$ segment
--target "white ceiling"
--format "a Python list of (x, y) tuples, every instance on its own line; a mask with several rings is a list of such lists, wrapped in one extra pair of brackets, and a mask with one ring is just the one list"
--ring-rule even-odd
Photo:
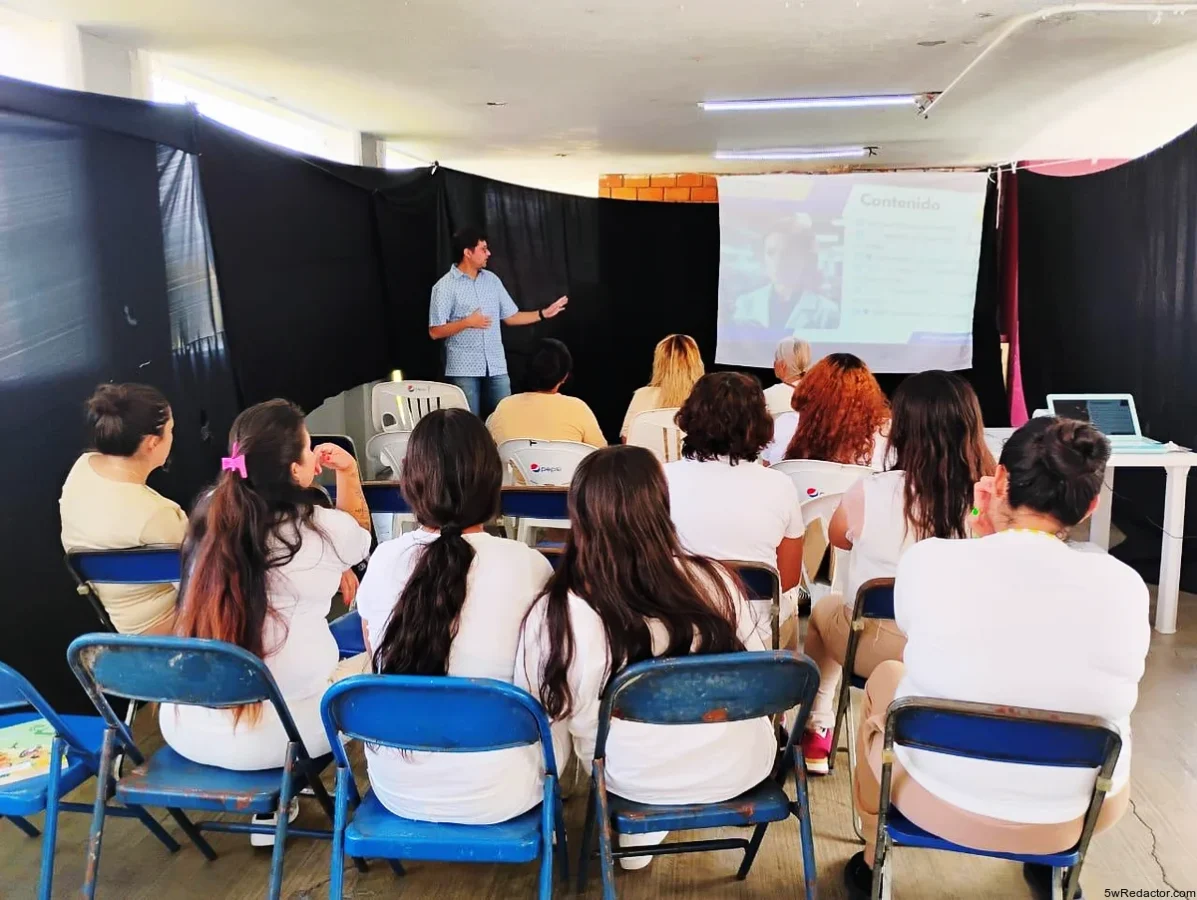
[(1038, 158), (1140, 155), (1188, 128), (1197, 118), (1197, 14), (1079, 13), (1033, 22), (1016, 33), (951, 91), (927, 121), (907, 109), (714, 114), (698, 111), (697, 100), (718, 98), (941, 92), (1009, 20), (1051, 6), (1034, 0), (0, 0), (29, 14), (71, 21), (109, 40), (161, 53), (180, 67), (337, 125), (385, 135), (416, 157), (523, 182), (593, 193), (598, 173), (644, 171), (747, 171), (755, 166), (712, 161), (714, 149), (843, 144), (880, 145), (877, 165), (958, 165)]

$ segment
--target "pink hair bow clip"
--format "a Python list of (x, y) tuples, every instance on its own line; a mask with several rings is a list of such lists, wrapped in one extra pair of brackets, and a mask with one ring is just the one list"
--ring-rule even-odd
[(245, 456), (239, 452), (239, 444), (235, 442), (232, 448), (232, 456), (222, 458), (222, 471), (234, 471), (238, 473), (242, 479), (247, 479), (247, 474)]

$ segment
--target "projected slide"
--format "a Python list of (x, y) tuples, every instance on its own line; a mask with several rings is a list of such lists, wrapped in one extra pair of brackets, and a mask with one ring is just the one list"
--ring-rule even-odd
[(934, 368), (954, 370), (972, 366), (972, 324), (987, 178), (986, 173), (864, 173), (837, 175), (800, 175), (728, 176), (719, 179), (721, 247), (717, 363), (771, 368), (776, 342), (790, 334), (809, 341), (816, 359), (833, 352), (853, 352), (877, 372), (911, 372)]

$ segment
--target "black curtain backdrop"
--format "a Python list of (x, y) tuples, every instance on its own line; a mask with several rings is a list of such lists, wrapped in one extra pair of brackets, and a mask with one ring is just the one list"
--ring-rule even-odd
[[(1018, 172), (1020, 240), (1019, 267), (1019, 311), (1023, 382), (1028, 409), (1043, 408), (1048, 392), (1128, 392), (1134, 395), (1142, 427), (1149, 436), (1197, 447), (1197, 360), (1192, 343), (1197, 331), (1197, 128), (1145, 157), (1094, 175), (1064, 178)], [(1129, 540), (1114, 551), (1154, 582), (1157, 578), (1164, 493), (1162, 469), (1118, 471), (1113, 514)], [(1197, 591), (1197, 565), (1190, 545), (1186, 545), (1181, 586)], [(1197, 504), (1190, 495), (1184, 534), (1192, 535), (1197, 527)]]

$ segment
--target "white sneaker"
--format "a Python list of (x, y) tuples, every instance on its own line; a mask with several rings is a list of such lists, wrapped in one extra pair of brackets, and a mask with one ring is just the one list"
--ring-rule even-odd
[[(251, 847), (273, 847), (275, 843), (275, 833), (250, 833)], [(252, 819), (252, 825), (264, 825), (274, 828), (277, 824), (277, 814), (255, 814)], [(289, 804), (288, 823), (294, 823), (298, 817), (299, 811), (298, 797), (293, 797)]]

